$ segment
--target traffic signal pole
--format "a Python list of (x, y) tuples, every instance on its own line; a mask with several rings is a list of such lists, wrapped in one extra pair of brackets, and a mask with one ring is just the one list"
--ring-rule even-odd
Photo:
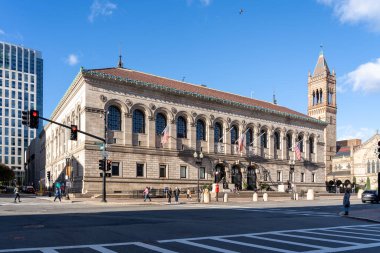
[[(95, 135), (82, 131), (78, 129), (77, 132), (78, 132), (96, 139), (102, 141), (104, 144), (104, 153), (103, 157), (104, 161), (103, 175), (103, 179), (102, 186), (103, 184), (102, 195), (102, 201), (100, 202), (107, 202), (106, 199), (106, 165), (107, 158), (105, 154), (106, 154), (106, 150), (107, 130), (107, 116), (108, 112), (105, 112), (104, 119), (105, 129), (104, 134), (104, 138), (99, 137)], [(72, 127), (71, 126), (67, 126), (58, 122), (53, 121), (49, 119), (45, 118), (41, 116), (38, 116), (40, 119), (56, 124), (65, 128), (72, 129)]]

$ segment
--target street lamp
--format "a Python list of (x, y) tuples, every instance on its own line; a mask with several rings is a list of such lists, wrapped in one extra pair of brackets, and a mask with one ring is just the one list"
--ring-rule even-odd
[(293, 182), (294, 172), (295, 165), (295, 161), (293, 160), (289, 160), (290, 171), (289, 172), (289, 181), (288, 188), (289, 190), (291, 182)]
[(202, 164), (202, 160), (204, 156), (203, 155), (202, 150), (199, 154), (195, 151), (193, 155), (195, 160), (195, 164), (200, 166), (198, 168), (197, 186), (198, 189), (197, 190), (197, 197), (199, 203), (200, 201), (199, 184), (200, 176), (200, 167)]

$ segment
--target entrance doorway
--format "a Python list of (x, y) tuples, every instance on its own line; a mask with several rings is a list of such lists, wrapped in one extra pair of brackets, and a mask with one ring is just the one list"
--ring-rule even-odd
[(239, 165), (234, 165), (231, 170), (231, 180), (234, 185), (235, 185), (236, 189), (241, 190), (242, 188), (242, 176), (241, 169)]
[(247, 169), (247, 190), (256, 190), (257, 188), (256, 179), (257, 181), (256, 168), (253, 166), (249, 166)]
[(214, 183), (218, 183), (222, 182), (223, 184), (224, 185), (226, 181), (226, 177), (225, 166), (222, 164), (217, 164), (215, 167)]

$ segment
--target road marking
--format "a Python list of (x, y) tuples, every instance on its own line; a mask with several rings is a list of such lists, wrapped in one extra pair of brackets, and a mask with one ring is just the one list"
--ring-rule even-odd
[(211, 246), (198, 243), (193, 242), (186, 240), (182, 240), (180, 239), (175, 242), (177, 242), (185, 244), (192, 246), (198, 247), (202, 248), (219, 252), (226, 253), (238, 253), (240, 252), (232, 251), (228, 250)]
[(344, 235), (338, 234), (340, 235), (334, 234), (329, 234), (318, 232), (303, 231), (303, 233), (318, 234), (318, 235), (329, 236), (337, 237), (350, 238), (366, 240), (371, 241), (379, 241), (379, 239), (369, 238), (365, 237), (351, 236)]
[(113, 251), (98, 245), (94, 245), (96, 246), (90, 246), (89, 248), (93, 249), (102, 253), (118, 253), (114, 251)]
[(292, 237), (304, 239), (310, 240), (314, 240), (330, 242), (341, 244), (359, 245), (361, 244), (359, 243), (355, 243), (347, 241), (327, 239), (322, 238), (318, 238), (306, 236), (296, 235), (292, 234), (288, 234), (277, 232), (275, 233), (273, 233), (273, 234), (281, 236)]
[(135, 243), (136, 246), (138, 246), (149, 249), (155, 251), (162, 253), (177, 253), (177, 252), (161, 248), (157, 246), (151, 245), (145, 243), (139, 242)]
[(228, 243), (240, 245), (248, 247), (250, 247), (264, 249), (278, 252), (287, 253), (291, 253), (295, 251), (284, 250), (286, 249), (272, 248), (274, 247), (272, 247), (255, 244), (245, 243), (246, 242), (235, 241), (227, 239), (219, 238), (211, 238), (214, 240)]
[(307, 247), (321, 249), (329, 249), (326, 247), (316, 245), (312, 245), (303, 243), (288, 241), (276, 239), (270, 238), (266, 238), (261, 236), (247, 235), (247, 237), (260, 240), (264, 240), (276, 242), (282, 243), (295, 245)]
[(380, 235), (376, 235), (372, 233), (366, 233), (356, 232), (342, 231), (338, 231), (334, 229), (326, 229), (326, 231), (328, 231), (340, 233), (350, 234), (365, 235), (377, 237), (380, 237)]

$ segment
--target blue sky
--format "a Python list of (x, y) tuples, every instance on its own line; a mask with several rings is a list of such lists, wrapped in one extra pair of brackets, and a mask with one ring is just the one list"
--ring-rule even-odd
[(49, 117), (78, 72), (80, 67), (97, 68), (116, 66), (120, 47), (122, 52), (125, 67), (153, 74), (180, 80), (185, 76), (185, 81), (267, 101), (271, 101), (274, 90), (279, 104), (307, 114), (307, 73), (314, 70), (322, 43), (329, 68), (336, 70), (339, 91), (337, 95), (338, 111), (337, 123), (338, 139), (349, 138), (370, 138), (380, 126), (378, 109), (380, 102), (380, 1), (376, 0), (183, 0), (119, 0), (76, 0), (54, 1), (2, 0), (0, 12), (0, 40), (21, 45), (42, 51), (44, 62), (44, 115)]

